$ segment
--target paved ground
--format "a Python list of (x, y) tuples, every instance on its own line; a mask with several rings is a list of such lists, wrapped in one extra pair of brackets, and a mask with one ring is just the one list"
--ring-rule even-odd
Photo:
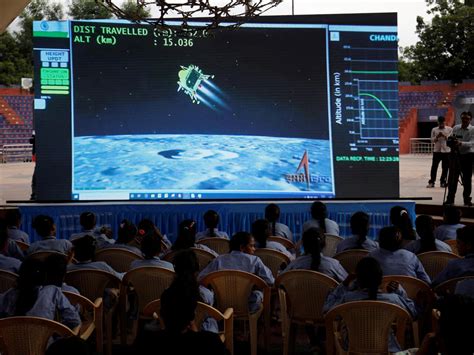
[[(432, 198), (432, 200), (423, 200), (416, 202), (420, 204), (441, 204), (443, 200), (444, 190), (438, 186), (431, 189), (425, 188), (429, 179), (429, 173), (431, 162), (431, 155), (402, 155), (400, 161), (400, 196), (403, 198)], [(8, 164), (0, 164), (0, 205), (5, 205), (6, 201), (15, 200), (28, 200), (30, 195), (31, 179), (34, 163), (10, 163)], [(462, 193), (458, 189), (456, 204), (462, 205)]]

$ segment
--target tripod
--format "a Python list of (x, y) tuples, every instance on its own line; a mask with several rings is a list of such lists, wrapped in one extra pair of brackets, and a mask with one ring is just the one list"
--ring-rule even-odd
[[(454, 204), (455, 195), (457, 188), (458, 181), (463, 187), (463, 174), (460, 161), (459, 152), (456, 148), (451, 148), (449, 159), (448, 182), (445, 188), (443, 200), (443, 205), (449, 205)], [(453, 191), (453, 196), (450, 196), (449, 200), (447, 200), (447, 192), (449, 196), (451, 191)]]

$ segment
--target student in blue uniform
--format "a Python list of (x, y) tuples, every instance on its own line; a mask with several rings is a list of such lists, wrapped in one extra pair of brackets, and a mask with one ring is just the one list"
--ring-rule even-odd
[(465, 257), (463, 258), (449, 261), (445, 269), (440, 272), (433, 281), (433, 287), (443, 282), (454, 278), (466, 276), (474, 276), (474, 226), (467, 226), (457, 230), (457, 243), (459, 255)]
[(43, 286), (45, 279), (45, 275), (43, 263), (34, 259), (27, 258), (23, 262), (19, 272), (19, 276), (16, 287), (11, 289), (0, 295), (0, 318), (12, 316), (30, 316), (46, 318), (52, 320), (56, 320), (58, 315), (62, 323), (71, 328), (78, 327), (81, 323), (80, 317), (75, 307), (71, 305), (67, 298), (63, 294), (59, 287), (51, 285)]
[(174, 268), (172, 263), (162, 260), (158, 256), (161, 252), (161, 235), (158, 235), (156, 231), (151, 231), (146, 234), (143, 238), (141, 244), (141, 250), (143, 254), (144, 260), (134, 260), (131, 264), (130, 269), (134, 269), (140, 267), (149, 266), (153, 266), (165, 268), (174, 271)]
[(426, 273), (423, 266), (415, 254), (402, 248), (401, 250), (402, 236), (400, 231), (397, 227), (392, 226), (382, 228), (379, 233), (379, 249), (372, 251), (368, 256), (375, 258), (380, 264), (383, 271), (383, 275), (403, 275), (415, 277), (429, 284), (431, 283), (431, 279)]
[(378, 243), (372, 240), (367, 238), (370, 229), (369, 216), (367, 213), (360, 211), (355, 213), (351, 217), (350, 221), (351, 231), (353, 236), (346, 238), (337, 245), (336, 249), (336, 253), (342, 252), (346, 250), (357, 249), (364, 249), (370, 251), (378, 249)]
[(140, 221), (137, 226), (138, 228), (138, 234), (136, 240), (139, 246), (141, 237), (142, 237), (147, 233), (151, 231), (155, 231), (157, 233), (162, 236), (162, 243), (163, 241), (162, 251), (164, 252), (170, 249), (172, 245), (172, 244), (165, 234), (164, 235), (151, 219), (145, 218), (141, 220)]
[(420, 254), (426, 252), (434, 251), (453, 252), (450, 246), (442, 241), (436, 239), (434, 233), (434, 223), (432, 217), (427, 215), (421, 215), (417, 217), (415, 223), (416, 227), (416, 231), (420, 239), (413, 241), (405, 246), (404, 248), (416, 254)]
[[(336, 306), (347, 302), (365, 300), (374, 300), (388, 302), (400, 306), (409, 312), (414, 319), (418, 315), (414, 302), (408, 298), (406, 292), (400, 287), (398, 283), (393, 282), (388, 286), (386, 291), (379, 290), (382, 280), (383, 274), (379, 263), (373, 258), (368, 257), (363, 259), (357, 264), (355, 277), (357, 283), (352, 283), (355, 275), (351, 275), (335, 289), (329, 294), (323, 307), (323, 312), (326, 313)], [(389, 352), (395, 352), (402, 350), (392, 332), (389, 339)]]
[(110, 244), (104, 248), (113, 248), (124, 249), (134, 253), (138, 255), (142, 254), (140, 249), (136, 245), (140, 244), (134, 244), (135, 239), (137, 236), (138, 230), (136, 226), (128, 220), (125, 219), (121, 221), (119, 226), (117, 239), (114, 244)]
[(30, 243), (28, 234), (21, 230), (20, 231), (21, 223), (21, 214), (19, 209), (8, 209), (6, 213), (6, 218), (8, 231), (8, 235), (11, 240), (17, 240), (28, 244)]
[(204, 231), (196, 233), (196, 241), (206, 238), (215, 238), (213, 237), (221, 238), (230, 239), (227, 233), (223, 231), (219, 231), (217, 228), (220, 220), (219, 214), (213, 210), (209, 210), (205, 212), (203, 217), (205, 225), (207, 229)]
[(212, 254), (217, 257), (219, 253), (217, 253), (205, 245), (200, 244), (196, 244), (196, 221), (189, 219), (185, 219), (179, 224), (178, 229), (178, 234), (177, 238), (175, 242), (171, 248), (171, 250), (175, 251), (192, 248), (193, 247), (201, 249), (211, 253)]
[(43, 240), (32, 243), (26, 252), (27, 256), (28, 255), (35, 252), (42, 251), (54, 251), (59, 252), (65, 254), (69, 254), (72, 248), (72, 244), (69, 240), (61, 239), (56, 239), (56, 226), (53, 220), (50, 216), (40, 215), (35, 217), (32, 225), (36, 232)]
[(276, 204), (273, 203), (266, 206), (265, 211), (265, 218), (270, 222), (271, 226), (271, 236), (277, 236), (282, 237), (294, 242), (293, 235), (287, 225), (278, 222), (280, 217), (280, 207)]
[(66, 256), (59, 254), (52, 254), (46, 258), (44, 264), (46, 275), (45, 285), (53, 285), (59, 287), (62, 291), (66, 291), (74, 293), (79, 294), (78, 290), (72, 286), (68, 285), (64, 282), (67, 270), (68, 260)]
[(304, 255), (291, 262), (283, 272), (300, 269), (311, 270), (320, 272), (334, 279), (339, 282), (345, 280), (348, 275), (346, 270), (341, 265), (338, 260), (323, 255), (322, 250), (325, 245), (325, 234), (318, 228), (310, 228), (305, 231), (302, 238), (304, 251), (305, 251)]
[(444, 241), (449, 240), (456, 239), (456, 233), (457, 229), (464, 227), (465, 225), (460, 223), (462, 214), (460, 209), (454, 206), (450, 205), (446, 205), (444, 208), (443, 219), (443, 224), (439, 225), (434, 231), (435, 237), (439, 240)]
[(71, 241), (82, 237), (86, 235), (92, 236), (96, 239), (97, 243), (97, 249), (116, 243), (113, 239), (108, 238), (105, 234), (101, 233), (100, 229), (96, 227), (97, 222), (96, 215), (90, 211), (81, 213), (80, 218), (80, 223), (82, 227), (82, 231), (79, 233), (72, 234), (69, 239)]
[(413, 228), (413, 224), (411, 219), (408, 213), (407, 209), (401, 206), (393, 206), (390, 211), (390, 220), (391, 224), (399, 229), (402, 237), (402, 247), (408, 244), (412, 241), (417, 239), (417, 235), (415, 229)]
[(272, 241), (268, 241), (267, 238), (272, 235), (272, 230), (271, 232), (270, 223), (264, 219), (260, 219), (255, 221), (252, 225), (251, 234), (255, 238), (256, 242), (256, 248), (266, 248), (278, 251), (286, 255), (291, 261), (294, 257), (281, 243)]
[[(0, 254), (0, 270), (3, 270), (15, 273), (18, 273), (19, 269), (21, 265), (21, 261), (15, 258), (7, 256), (1, 253)], [(3, 221), (0, 221), (0, 250), (5, 250), (8, 246), (9, 238), (7, 230), (6, 225)]]
[(327, 209), (325, 204), (319, 201), (315, 201), (311, 207), (311, 213), (312, 219), (306, 221), (303, 225), (303, 232), (312, 227), (319, 228), (325, 233), (333, 235), (339, 236), (339, 228), (338, 224), (334, 221), (327, 218)]

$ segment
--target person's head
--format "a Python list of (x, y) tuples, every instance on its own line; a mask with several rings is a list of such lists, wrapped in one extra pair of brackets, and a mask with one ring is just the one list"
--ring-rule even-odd
[(174, 267), (177, 278), (195, 280), (196, 276), (199, 271), (199, 262), (197, 257), (195, 253), (192, 249), (184, 249), (177, 252), (173, 260)]
[(365, 257), (359, 261), (356, 267), (357, 285), (362, 289), (368, 289), (369, 295), (369, 299), (373, 300), (377, 300), (377, 291), (382, 281), (383, 273), (381, 267), (379, 263), (376, 259), (369, 257)]
[(399, 228), (394, 226), (388, 226), (390, 227), (385, 227), (380, 230), (379, 235), (379, 244), (380, 248), (391, 251), (395, 251), (399, 249), (401, 245), (402, 240), (402, 236)]
[(84, 230), (93, 230), (96, 225), (96, 217), (94, 213), (90, 212), (82, 212), (80, 216), (80, 223)]
[(55, 341), (49, 346), (44, 355), (62, 355), (66, 354), (71, 355), (87, 355), (91, 354), (89, 347), (86, 341), (82, 339), (78, 336), (71, 336), (73, 337), (61, 338)]
[(63, 255), (59, 253), (54, 253), (47, 257), (44, 263), (45, 270), (46, 274), (46, 280), (45, 284), (50, 285), (54, 285), (60, 287), (62, 286), (67, 270), (68, 259), (66, 255)]
[(38, 287), (43, 285), (45, 281), (45, 275), (44, 264), (40, 260), (33, 258), (26, 258), (22, 263), (19, 270), (19, 276), (17, 280), (17, 285), (18, 295), (15, 310), (15, 315), (20, 316), (25, 315), (33, 306), (36, 301), (38, 293)]
[(325, 204), (319, 201), (316, 201), (312, 204), (311, 209), (311, 215), (313, 219), (317, 220), (319, 224), (319, 227), (325, 234), (326, 230), (325, 220), (327, 217), (327, 209)]
[[(140, 232), (140, 234), (144, 235), (148, 232), (154, 230), (158, 230), (154, 223), (151, 219), (145, 218), (141, 220), (140, 221), (137, 227)], [(143, 233), (141, 232), (143, 229)]]
[(83, 262), (93, 260), (95, 255), (96, 245), (96, 241), (94, 237), (90, 235), (87, 235), (80, 238), (73, 240), (72, 242), (74, 246), (74, 253), (75, 257), (79, 262)]
[(259, 248), (266, 248), (267, 238), (272, 235), (271, 234), (270, 224), (267, 220), (263, 219), (259, 219), (259, 220), (254, 221), (251, 228), (251, 233), (252, 235), (258, 243)]
[(303, 234), (302, 238), (302, 242), (305, 254), (311, 255), (312, 259), (311, 266), (311, 270), (318, 271), (320, 263), (321, 257), (321, 252), (326, 244), (326, 240), (325, 235), (320, 228), (308, 228)]
[(278, 221), (280, 216), (280, 209), (278, 205), (273, 203), (268, 205), (267, 205), (265, 209), (265, 220), (266, 218), (269, 222), (274, 223)]
[(178, 229), (178, 235), (176, 240), (172, 248), (174, 250), (186, 249), (194, 247), (195, 241), (196, 231), (197, 233), (196, 226), (196, 221), (189, 219), (185, 219), (179, 224)]
[(21, 217), (22, 217), (20, 212), (19, 209), (7, 209), (6, 212), (6, 222), (8, 227), (20, 227), (21, 223)]
[(469, 125), (470, 124), (472, 119), (472, 115), (471, 112), (466, 112), (466, 111), (461, 113), (461, 127), (464, 129), (466, 129)]
[(127, 244), (134, 240), (134, 239), (137, 235), (138, 231), (136, 226), (128, 220), (124, 219), (120, 223), (118, 231), (118, 235), (116, 243), (119, 244)]
[(403, 239), (408, 240), (416, 240), (416, 235), (413, 229), (413, 224), (408, 213), (407, 209), (401, 206), (393, 206), (390, 211), (390, 220), (393, 226), (395, 226), (399, 228), (402, 235)]
[(445, 117), (443, 116), (439, 116), (437, 120), (438, 122), (438, 127), (442, 129), (443, 128), (445, 127)]
[(236, 232), (232, 237), (230, 241), (230, 251), (240, 251), (244, 253), (251, 254), (253, 255), (255, 251), (255, 240), (253, 236), (249, 233), (245, 232)]
[(449, 205), (444, 208), (444, 221), (446, 224), (455, 225), (460, 223), (461, 218), (462, 214), (461, 210), (451, 205)]
[(145, 259), (152, 259), (156, 256), (160, 254), (161, 250), (161, 236), (157, 233), (154, 231), (153, 231), (146, 233), (141, 242), (141, 250), (143, 254)]
[(193, 287), (184, 283), (174, 283), (172, 286), (165, 290), (161, 296), (161, 300), (160, 315), (164, 323), (167, 332), (179, 334), (185, 332), (192, 323), (195, 317), (195, 312), (198, 300), (198, 296)]
[(212, 210), (207, 210), (203, 216), (204, 222), (207, 228), (212, 229), (218, 228), (217, 227), (219, 223), (219, 215), (216, 211)]
[(364, 239), (367, 236), (370, 229), (369, 219), (369, 215), (367, 213), (360, 211), (358, 211), (351, 216), (350, 223), (352, 234), (353, 234), (360, 237)]
[(418, 253), (421, 253), (431, 251), (436, 251), (437, 249), (435, 241), (434, 231), (435, 227), (434, 222), (432, 217), (427, 215), (421, 215), (417, 217), (415, 223), (417, 232), (421, 239), (420, 241), (421, 247)]
[(457, 230), (456, 232), (457, 236), (456, 241), (457, 239), (457, 245), (458, 251), (461, 256), (465, 256), (469, 254), (474, 253), (474, 226), (470, 225), (472, 226), (466, 226)]
[(37, 234), (44, 238), (52, 236), (54, 236), (56, 232), (56, 227), (54, 221), (50, 216), (43, 215), (39, 215), (34, 218), (34, 219), (32, 223), (32, 227), (35, 229)]

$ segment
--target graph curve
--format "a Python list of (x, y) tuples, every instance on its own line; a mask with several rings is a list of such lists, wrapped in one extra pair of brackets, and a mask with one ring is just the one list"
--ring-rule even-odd
[(368, 93), (359, 93), (359, 96), (368, 96), (374, 98), (382, 107), (387, 114), (389, 118), (392, 118), (392, 115), (389, 110), (383, 102), (382, 100), (381, 100), (376, 96), (372, 94)]

